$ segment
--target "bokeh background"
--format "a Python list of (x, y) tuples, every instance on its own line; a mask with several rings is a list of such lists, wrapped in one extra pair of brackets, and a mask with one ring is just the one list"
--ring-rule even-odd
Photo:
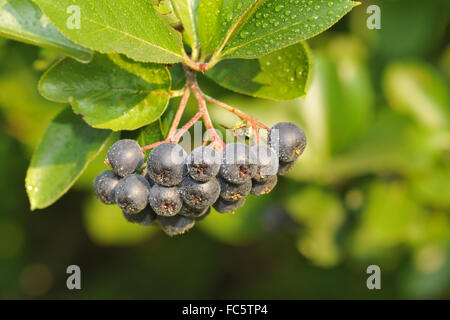
[[(47, 124), (64, 106), (45, 101), (37, 92), (37, 82), (42, 72), (58, 58), (58, 53), (0, 38), (0, 298), (5, 299), (267, 299), (357, 299), (450, 298), (450, 101), (449, 92), (450, 64), (449, 1), (386, 0), (364, 2), (330, 30), (309, 42), (314, 58), (314, 71), (308, 94), (304, 99), (281, 103), (253, 99), (227, 92), (203, 78), (201, 84), (206, 92), (240, 108), (270, 126), (280, 121), (292, 121), (303, 126), (309, 140), (307, 150), (292, 172), (281, 179), (276, 190), (266, 197), (250, 197), (245, 206), (233, 215), (212, 214), (184, 236), (169, 238), (156, 227), (143, 227), (126, 223), (117, 208), (103, 205), (94, 198), (92, 181), (96, 174), (104, 169), (102, 153), (92, 164), (70, 192), (49, 209), (30, 212), (24, 186), (24, 178), (30, 157)], [(80, 265), (82, 272), (82, 290), (69, 291), (66, 287), (66, 267), (72, 264)], [(381, 267), (382, 290), (366, 289), (366, 268), (373, 263)], [(378, 4), (381, 8), (381, 30), (369, 30), (366, 26), (368, 4)], [(219, 124), (232, 125), (237, 119), (221, 110), (211, 107), (212, 116)], [(191, 101), (190, 113), (194, 114), (195, 108)]]

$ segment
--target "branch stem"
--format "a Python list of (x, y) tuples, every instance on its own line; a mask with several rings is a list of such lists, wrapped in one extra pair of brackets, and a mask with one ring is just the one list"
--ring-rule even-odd
[(172, 140), (175, 142), (173, 143), (178, 143), (181, 138), (184, 134), (186, 132), (203, 116), (202, 112), (199, 111), (196, 115), (179, 130)]
[(262, 123), (258, 121), (252, 117), (248, 115), (236, 108), (226, 104), (211, 97), (206, 95), (207, 94), (203, 94), (204, 99), (222, 108), (231, 112), (236, 115), (240, 118), (244, 120), (248, 120), (252, 125), (255, 125), (260, 127), (266, 130), (270, 129)]
[(186, 88), (184, 94), (177, 111), (175, 116), (168, 134), (167, 139), (170, 139), (175, 133), (176, 129), (177, 129), (180, 122), (186, 106), (190, 96), (190, 92), (191, 92), (189, 88)]

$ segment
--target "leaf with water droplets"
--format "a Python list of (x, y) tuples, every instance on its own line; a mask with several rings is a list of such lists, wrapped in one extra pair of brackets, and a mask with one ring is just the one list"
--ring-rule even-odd
[(268, 0), (262, 4), (246, 22), (232, 36), (225, 47), (221, 55), (222, 58), (230, 59), (234, 58), (253, 59), (312, 37), (326, 30), (339, 20), (355, 6), (360, 3), (348, 0), (323, 1), (325, 0)]
[(81, 61), (89, 61), (91, 57), (91, 51), (76, 44), (65, 38), (55, 27), (34, 3), (30, 0), (0, 0), (0, 35), (5, 37), (39, 46), (57, 49), (74, 58)]
[(181, 22), (183, 26), (184, 30), (183, 32), (184, 36), (184, 41), (192, 47), (199, 47), (199, 43), (197, 31), (197, 16), (198, 8), (200, 0), (171, 0), (171, 2), (176, 14)]
[(216, 51), (221, 49), (227, 42), (233, 34), (265, 0), (202, 0), (199, 5), (198, 12), (198, 26), (199, 38), (201, 43), (202, 55), (204, 58), (209, 56)]
[(290, 100), (305, 95), (307, 81), (309, 77), (310, 63), (309, 51), (305, 43), (301, 43), (273, 52), (271, 54), (252, 60), (237, 59), (223, 60), (210, 71), (206, 75), (222, 86), (233, 91), (255, 97), (276, 100)]
[(95, 129), (87, 125), (80, 117), (75, 115), (70, 108), (66, 108), (49, 124), (38, 146), (34, 152), (26, 177), (26, 188), (31, 206), (31, 210), (44, 208), (49, 206), (69, 190), (87, 166), (97, 155), (112, 136), (112, 132), (108, 130), (101, 130)]
[(118, 0), (114, 1), (104, 0), (61, 0), (57, 1), (51, 0), (34, 0), (60, 32), (72, 41), (90, 49), (104, 53), (122, 53), (133, 59), (138, 61), (162, 63), (175, 63), (183, 61), (181, 36), (165, 22), (161, 18), (149, 0)]
[(93, 127), (117, 131), (122, 130), (134, 130), (157, 120), (167, 107), (170, 98), (171, 78), (167, 67), (159, 64), (141, 63), (135, 62), (121, 55), (106, 55), (96, 54), (91, 63), (85, 65), (69, 59), (62, 60), (44, 74), (39, 83), (39, 92), (46, 98), (52, 101), (71, 104), (75, 112), (83, 115), (85, 121)]

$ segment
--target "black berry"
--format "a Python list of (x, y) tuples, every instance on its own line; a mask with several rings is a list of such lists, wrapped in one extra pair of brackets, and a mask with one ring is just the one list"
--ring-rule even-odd
[(253, 185), (251, 190), (251, 194), (256, 196), (263, 195), (267, 194), (273, 190), (277, 183), (277, 175), (274, 175), (269, 177), (264, 181), (263, 182), (253, 181)]
[(139, 170), (142, 165), (144, 161), (144, 156), (139, 145), (136, 141), (128, 139), (118, 141), (112, 145), (107, 154), (107, 161), (110, 165), (115, 174), (121, 177), (124, 177), (134, 173)]
[(204, 182), (208, 181), (217, 175), (219, 171), (221, 159), (219, 154), (215, 150), (214, 148), (208, 147), (199, 147), (194, 149), (191, 154), (187, 157), (186, 162), (187, 169), (188, 173), (193, 179), (197, 181)]
[(197, 210), (190, 207), (186, 205), (183, 205), (179, 213), (178, 214), (186, 217), (193, 218), (199, 218), (206, 214), (209, 209), (210, 211), (210, 207), (207, 208), (202, 210)]
[(172, 236), (182, 234), (194, 227), (195, 223), (194, 219), (179, 215), (168, 217), (162, 216), (158, 216), (157, 219), (162, 229), (167, 235)]
[(243, 197), (245, 198), (250, 192), (252, 188), (252, 180), (248, 180), (245, 182), (241, 184), (233, 184), (221, 178), (218, 179), (220, 186), (220, 197), (225, 200), (230, 201), (234, 201), (239, 199)]
[(149, 175), (147, 169), (146, 172), (144, 176), (144, 177), (149, 183), (151, 187), (155, 184), (155, 183)]
[(211, 179), (207, 182), (202, 183), (194, 180), (189, 176), (184, 179), (180, 185), (180, 189), (182, 198), (185, 204), (190, 207), (196, 210), (203, 210), (212, 205), (216, 201), (219, 196), (220, 192), (220, 187), (218, 182), (216, 178)]
[(256, 145), (251, 147), (251, 151), (255, 154), (257, 167), (255, 176), (252, 178), (255, 180), (261, 182), (265, 180), (269, 177), (277, 174), (278, 169), (279, 165), (279, 160), (276, 152), (271, 148), (265, 145)]
[(222, 161), (221, 165), (220, 172), (221, 177), (231, 183), (240, 184), (245, 182), (251, 179), (256, 173), (256, 159), (254, 154), (247, 145), (240, 143), (233, 143), (225, 146), (222, 153)]
[(115, 194), (116, 188), (120, 180), (120, 177), (116, 176), (112, 170), (108, 170), (101, 173), (95, 178), (94, 183), (94, 189), (97, 196), (99, 200), (106, 204), (115, 204)]
[(127, 213), (132, 214), (138, 213), (145, 209), (148, 203), (148, 199), (150, 188), (150, 186), (146, 179), (139, 175), (135, 174), (126, 177), (122, 179), (119, 183), (116, 188), (116, 194), (115, 198), (118, 205), (123, 211)]
[(238, 200), (232, 201), (227, 201), (220, 198), (217, 201), (213, 206), (216, 211), (220, 213), (225, 213), (232, 212), (243, 206), (245, 204), (246, 198), (243, 197)]
[(151, 180), (161, 185), (169, 187), (178, 185), (183, 180), (184, 172), (183, 168), (186, 157), (186, 153), (182, 147), (173, 143), (164, 143), (152, 150), (147, 160), (147, 172)]
[(158, 215), (165, 216), (173, 216), (177, 214), (181, 209), (182, 205), (182, 201), (177, 187), (166, 187), (156, 184), (150, 189), (149, 200), (149, 204)]
[(268, 138), (268, 143), (278, 154), (280, 161), (287, 162), (295, 161), (303, 152), (306, 146), (306, 137), (302, 129), (296, 125), (292, 123), (286, 122), (282, 122), (273, 126), (270, 130)]
[(138, 213), (131, 214), (129, 213), (123, 212), (125, 219), (129, 222), (133, 223), (137, 223), (143, 226), (147, 226), (151, 224), (156, 220), (157, 216), (156, 214), (150, 206), (147, 206), (144, 210)]

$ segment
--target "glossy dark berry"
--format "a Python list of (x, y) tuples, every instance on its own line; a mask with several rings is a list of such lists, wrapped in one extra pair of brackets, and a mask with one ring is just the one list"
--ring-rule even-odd
[(194, 227), (195, 223), (194, 219), (179, 215), (168, 217), (162, 216), (158, 216), (157, 219), (162, 229), (167, 235), (172, 236), (182, 234)]
[(255, 175), (256, 171), (256, 159), (254, 154), (247, 145), (240, 143), (232, 143), (225, 146), (222, 153), (222, 161), (220, 171), (220, 176), (224, 179), (231, 183), (240, 184), (245, 182), (251, 179)]
[(276, 152), (271, 148), (265, 145), (256, 145), (251, 147), (251, 151), (255, 154), (257, 167), (255, 177), (254, 175), (253, 179), (260, 182), (265, 181), (269, 177), (277, 174), (279, 165), (279, 160)]
[(107, 154), (107, 161), (110, 165), (115, 174), (121, 177), (124, 177), (134, 173), (139, 170), (142, 165), (144, 161), (144, 156), (139, 145), (136, 141), (128, 139), (118, 141), (112, 145)]
[(184, 174), (184, 164), (186, 157), (186, 153), (182, 147), (173, 143), (165, 143), (156, 147), (149, 155), (147, 161), (147, 172), (150, 178), (155, 182), (161, 185), (169, 187), (178, 185), (183, 180)]
[(219, 196), (220, 192), (220, 187), (218, 182), (216, 178), (211, 179), (207, 182), (202, 183), (194, 180), (189, 176), (184, 179), (180, 185), (180, 190), (181, 196), (185, 204), (190, 207), (196, 210), (203, 210), (212, 205), (216, 201)]
[(279, 161), (279, 167), (278, 172), (277, 174), (282, 176), (288, 173), (292, 168), (295, 165), (296, 161), (286, 162)]
[(173, 216), (177, 214), (181, 209), (182, 205), (182, 201), (177, 187), (166, 187), (155, 184), (150, 190), (149, 199), (149, 203), (152, 208), (158, 215), (165, 216)]
[(149, 175), (147, 169), (146, 172), (144, 176), (144, 177), (149, 183), (151, 187), (155, 184), (155, 183)]
[(263, 182), (253, 181), (253, 185), (251, 190), (251, 194), (256, 196), (263, 195), (267, 194), (273, 190), (277, 183), (277, 175), (274, 175), (269, 177), (264, 181)]
[(280, 161), (287, 162), (295, 161), (303, 152), (306, 146), (306, 138), (305, 134), (301, 128), (296, 125), (292, 123), (286, 122), (282, 122), (273, 126), (270, 130), (268, 138), (268, 143), (277, 153)]
[(150, 186), (147, 180), (141, 176), (137, 174), (132, 174), (122, 179), (119, 183), (116, 188), (116, 194), (115, 198), (118, 205), (124, 212), (132, 214), (138, 213), (145, 209), (148, 203), (148, 199), (150, 188)]
[(179, 213), (178, 214), (186, 217), (193, 218), (197, 218), (195, 219), (202, 217), (209, 209), (210, 211), (210, 207), (206, 208), (207, 209), (197, 210), (192, 208), (186, 205), (183, 205)]
[(115, 194), (116, 188), (120, 180), (120, 177), (116, 176), (112, 170), (102, 171), (95, 179), (94, 182), (94, 189), (97, 196), (99, 200), (106, 204), (115, 204)]
[(147, 226), (151, 224), (156, 220), (157, 216), (156, 214), (150, 206), (147, 206), (144, 210), (138, 213), (131, 214), (129, 213), (123, 212), (123, 214), (125, 218), (128, 222), (135, 223), (139, 224), (143, 226)]
[(216, 152), (214, 148), (210, 147), (198, 147), (192, 151), (189, 155), (186, 160), (186, 165), (188, 174), (195, 180), (200, 182), (204, 182), (208, 181), (217, 175), (219, 171), (221, 159), (220, 154)]
[(230, 201), (234, 201), (239, 199), (243, 197), (245, 198), (250, 192), (252, 188), (252, 180), (248, 180), (245, 182), (241, 184), (233, 184), (221, 178), (218, 179), (220, 186), (220, 197), (225, 200)]
[(232, 212), (245, 205), (246, 198), (243, 197), (238, 200), (234, 201), (227, 201), (220, 198), (217, 201), (213, 206), (216, 211), (220, 213), (225, 213)]

